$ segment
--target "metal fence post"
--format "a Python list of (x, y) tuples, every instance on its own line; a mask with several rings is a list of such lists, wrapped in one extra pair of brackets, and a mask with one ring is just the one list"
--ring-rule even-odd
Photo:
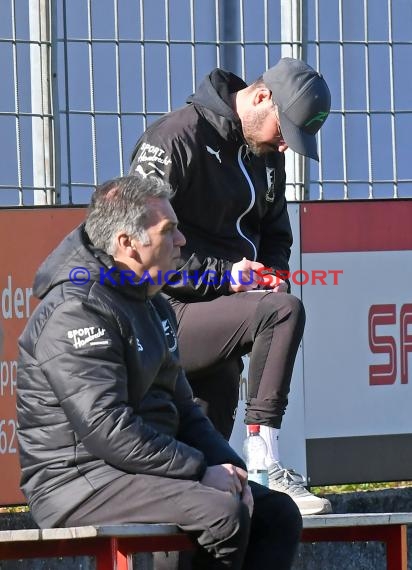
[[(282, 57), (291, 57), (299, 59), (303, 59), (303, 9), (301, 0), (281, 0), (281, 40), (282, 44), (281, 49)], [(305, 197), (304, 178), (305, 166), (305, 158), (296, 153), (288, 152), (285, 154), (286, 176), (287, 183), (286, 192), (287, 199), (290, 201), (297, 200), (303, 200)]]
[(52, 106), (51, 55), (51, 9), (50, 0), (29, 0), (30, 53), (31, 94), (32, 128), (33, 178), (34, 194), (34, 204), (39, 205), (50, 205), (55, 203), (54, 156), (53, 148), (54, 144)]

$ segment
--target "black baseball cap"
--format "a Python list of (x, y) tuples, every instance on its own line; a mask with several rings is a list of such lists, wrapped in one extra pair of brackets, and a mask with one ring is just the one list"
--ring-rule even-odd
[(289, 147), (296, 152), (314, 159), (319, 160), (315, 135), (321, 127), (329, 114), (331, 103), (331, 97), (329, 89), (322, 75), (302, 60), (290, 58), (281, 58), (278, 63), (263, 74), (263, 81), (272, 94), (273, 101), (278, 107), (280, 126), (283, 138)]

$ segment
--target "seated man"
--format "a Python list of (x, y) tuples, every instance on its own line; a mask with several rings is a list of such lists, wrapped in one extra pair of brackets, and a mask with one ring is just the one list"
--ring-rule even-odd
[(289, 569), (299, 540), (301, 525), (300, 513), (288, 495), (272, 491), (253, 483), (249, 487), (244, 463), (212, 425), (192, 397), (192, 393), (179, 363), (174, 313), (160, 293), (164, 273), (175, 269), (185, 238), (177, 228), (177, 219), (170, 203), (170, 186), (157, 180), (126, 177), (104, 183), (94, 193), (85, 224), (70, 233), (44, 262), (36, 275), (34, 293), (42, 300), (30, 319), (19, 341), (18, 385), (17, 392), (18, 433), (22, 471), (21, 483), (35, 521), (42, 527), (134, 523), (174, 523), (192, 535), (196, 547), (193, 568), (266, 568)]

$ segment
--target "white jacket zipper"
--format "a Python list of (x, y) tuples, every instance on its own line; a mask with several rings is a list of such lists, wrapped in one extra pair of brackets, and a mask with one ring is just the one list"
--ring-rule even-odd
[(241, 155), (244, 144), (238, 149), (238, 162), (239, 166), (243, 173), (248, 183), (250, 189), (251, 195), (251, 201), (248, 207), (238, 218), (236, 222), (236, 226), (237, 230), (241, 237), (247, 241), (251, 246), (253, 250), (253, 260), (256, 261), (257, 255), (257, 251), (255, 246), (253, 242), (249, 238), (245, 236), (240, 227), (240, 223), (242, 219), (253, 207), (255, 203), (256, 196), (255, 191), (253, 184), (245, 167), (242, 161)]

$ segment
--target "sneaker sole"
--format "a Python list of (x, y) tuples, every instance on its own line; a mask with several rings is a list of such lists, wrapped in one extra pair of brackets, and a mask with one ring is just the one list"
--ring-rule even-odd
[(330, 514), (332, 513), (332, 509), (330, 505), (324, 505), (320, 508), (314, 508), (316, 507), (310, 508), (301, 508), (297, 502), (295, 501), (299, 509), (302, 516), (307, 515), (317, 515)]

